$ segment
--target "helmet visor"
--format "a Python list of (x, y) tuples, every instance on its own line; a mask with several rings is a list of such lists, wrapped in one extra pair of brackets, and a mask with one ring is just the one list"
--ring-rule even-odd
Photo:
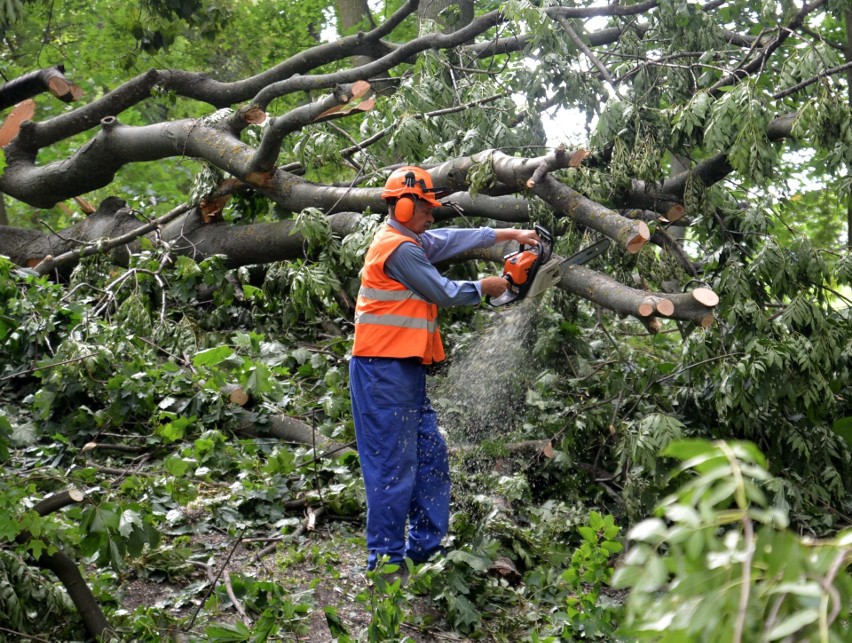
[(444, 205), (434, 197), (435, 196), (428, 192), (423, 192), (422, 195), (418, 195), (417, 199), (418, 198), (427, 202), (433, 207), (441, 207)]

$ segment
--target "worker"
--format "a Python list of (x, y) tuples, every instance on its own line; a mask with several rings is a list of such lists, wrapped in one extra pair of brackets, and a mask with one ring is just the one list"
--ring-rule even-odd
[(449, 528), (450, 477), (446, 444), (438, 429), (437, 418), (426, 393), (426, 366), (443, 360), (445, 355), (437, 325), (438, 306), (478, 305), (484, 296), (495, 297), (505, 293), (509, 283), (501, 277), (488, 277), (475, 281), (454, 281), (446, 278), (432, 265), (466, 251), (491, 246), (498, 242), (513, 240), (526, 245), (537, 245), (539, 238), (534, 230), (478, 228), (428, 230), (434, 222), (433, 208), (443, 205), (436, 199), (451, 191), (433, 187), (432, 177), (423, 168), (406, 166), (391, 172), (381, 196), (389, 206), (389, 217), (375, 237), (365, 259), (355, 313), (355, 335), (350, 364), (350, 390), (357, 445), (366, 493), (367, 510), (366, 541), (368, 551), (367, 568), (374, 569), (381, 558), (405, 570), (404, 557), (418, 565), (442, 550), (442, 541)]

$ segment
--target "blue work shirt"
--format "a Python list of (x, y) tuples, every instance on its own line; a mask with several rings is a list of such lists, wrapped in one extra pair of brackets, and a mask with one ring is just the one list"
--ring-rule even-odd
[(402, 243), (385, 262), (385, 272), (391, 278), (398, 281), (421, 297), (439, 306), (475, 305), (481, 301), (482, 295), (479, 281), (451, 280), (443, 276), (433, 265), (469, 250), (490, 247), (496, 243), (496, 231), (486, 227), (468, 229), (440, 228), (417, 235), (396, 221), (388, 219), (387, 223), (395, 229), (422, 244)]

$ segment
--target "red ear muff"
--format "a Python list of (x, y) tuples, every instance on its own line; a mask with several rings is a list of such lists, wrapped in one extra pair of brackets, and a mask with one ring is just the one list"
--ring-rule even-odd
[(394, 206), (394, 215), (397, 220), (402, 223), (406, 223), (412, 219), (415, 209), (415, 201), (414, 197), (408, 196), (401, 196), (396, 202)]

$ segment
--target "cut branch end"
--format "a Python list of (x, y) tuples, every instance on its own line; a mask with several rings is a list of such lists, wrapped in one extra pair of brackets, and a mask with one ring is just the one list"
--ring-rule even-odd
[(712, 308), (719, 304), (719, 297), (715, 292), (708, 288), (700, 287), (702, 288), (697, 288), (692, 291), (692, 297), (698, 302)]
[(631, 254), (635, 254), (639, 252), (649, 240), (651, 235), (648, 225), (642, 221), (638, 221), (635, 226), (636, 234), (627, 244), (627, 251)]

